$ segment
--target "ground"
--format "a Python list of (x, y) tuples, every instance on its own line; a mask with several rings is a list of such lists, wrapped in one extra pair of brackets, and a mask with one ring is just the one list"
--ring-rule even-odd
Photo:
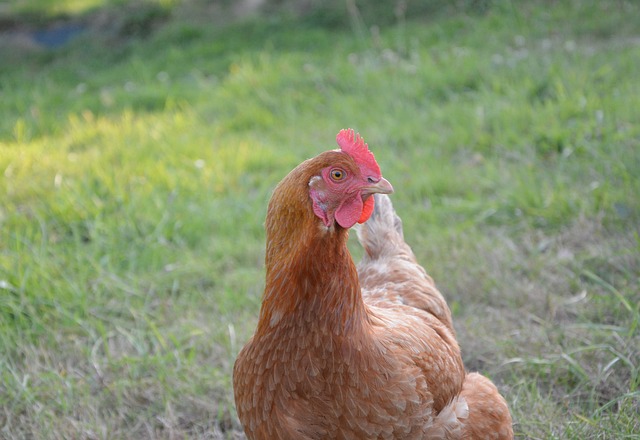
[[(638, 5), (628, 1), (440, 2), (329, 2), (315, 9), (302, 1), (292, 15), (287, 2), (266, 2), (249, 11), (231, 8), (224, 2), (163, 0), (123, 4), (101, 0), (31, 1), (10, 2), (0, 13), (0, 123), (0, 438), (242, 438), (234, 407), (230, 376), (235, 355), (254, 330), (264, 281), (264, 216), (271, 189), (300, 161), (332, 147), (337, 130), (349, 126), (361, 131), (395, 190), (393, 201), (405, 227), (405, 236), (450, 303), (467, 367), (492, 377), (511, 406), (518, 438), (607, 439), (639, 438), (640, 315), (640, 111), (640, 26)], [(71, 29), (68, 41), (45, 45), (35, 37), (59, 28)], [(356, 261), (362, 253), (354, 239), (350, 244)]]

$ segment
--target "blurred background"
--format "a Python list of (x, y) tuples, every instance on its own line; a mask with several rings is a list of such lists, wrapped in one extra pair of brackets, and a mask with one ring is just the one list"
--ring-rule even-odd
[[(244, 439), (234, 408), (231, 377), (234, 358), (255, 327), (264, 281), (264, 217), (271, 190), (299, 162), (335, 146), (335, 134), (348, 126), (362, 133), (394, 189), (393, 202), (405, 225), (405, 237), (450, 303), (466, 366), (490, 376), (510, 404), (518, 438), (544, 439), (637, 438), (640, 431), (640, 103), (640, 4), (630, 0), (405, 0), (282, 0), (202, 1), (17, 0), (0, 2), (0, 438), (107, 439)], [(362, 253), (355, 241), (349, 244), (356, 261)]]

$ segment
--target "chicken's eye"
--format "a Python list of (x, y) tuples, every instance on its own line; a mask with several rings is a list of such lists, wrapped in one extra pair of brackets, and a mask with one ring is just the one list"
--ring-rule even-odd
[(330, 170), (330, 175), (331, 179), (335, 181), (339, 181), (343, 180), (346, 176), (346, 172), (344, 170), (337, 168)]

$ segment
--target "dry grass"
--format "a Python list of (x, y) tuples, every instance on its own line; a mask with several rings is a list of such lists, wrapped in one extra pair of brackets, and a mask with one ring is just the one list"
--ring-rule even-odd
[[(617, 423), (624, 426), (627, 433), (640, 432), (640, 421), (631, 419), (616, 420), (616, 408), (626, 407), (630, 415), (640, 409), (639, 379), (640, 353), (640, 333), (636, 330), (640, 319), (640, 256), (637, 231), (613, 233), (604, 227), (600, 218), (579, 218), (556, 234), (546, 234), (535, 230), (525, 233), (517, 243), (497, 229), (474, 245), (473, 250), (456, 259), (459, 269), (447, 267), (445, 272), (456, 275), (440, 282), (459, 310), (454, 317), (467, 368), (485, 372), (497, 382), (510, 401), (517, 429), (524, 438), (547, 438), (550, 430), (559, 438), (576, 438), (575, 426), (581, 425), (580, 433), (588, 438), (600, 438), (603, 421), (592, 414), (606, 415), (614, 430)], [(540, 427), (531, 422), (532, 415), (543, 422)], [(618, 289), (623, 290), (630, 301), (624, 299)]]

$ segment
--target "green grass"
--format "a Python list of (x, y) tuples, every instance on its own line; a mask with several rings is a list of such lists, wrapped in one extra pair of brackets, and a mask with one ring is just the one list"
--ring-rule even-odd
[[(0, 88), (0, 438), (239, 438), (230, 375), (235, 355), (254, 329), (263, 286), (264, 216), (271, 189), (299, 161), (333, 147), (335, 132), (349, 126), (362, 132), (396, 191), (392, 198), (405, 226), (405, 236), (450, 302), (467, 366), (491, 376), (509, 401), (518, 438), (607, 439), (639, 438), (640, 384), (640, 75), (640, 8), (630, 1), (574, 1), (558, 2), (468, 2), (471, 6), (411, 17), (380, 16), (381, 28), (364, 9), (359, 17), (322, 8), (296, 20), (278, 12), (227, 24), (201, 3), (151, 2), (137, 6), (139, 15), (117, 16), (118, 2), (12, 2), (9, 13), (83, 14), (80, 19), (94, 27), (102, 8), (119, 19), (54, 51), (1, 44)], [(353, 255), (361, 255), (354, 239)]]

